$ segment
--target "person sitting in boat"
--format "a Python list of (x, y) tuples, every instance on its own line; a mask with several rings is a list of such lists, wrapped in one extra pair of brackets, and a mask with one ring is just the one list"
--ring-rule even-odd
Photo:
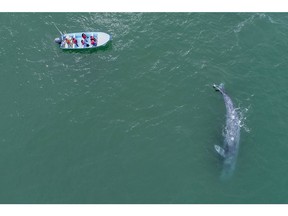
[(83, 47), (85, 47), (85, 43), (86, 44), (82, 38), (81, 43)]
[(87, 43), (87, 37), (85, 33), (82, 33), (82, 37)]
[(60, 45), (62, 47), (64, 47), (66, 43), (66, 39), (67, 38), (63, 37)]
[(90, 36), (91, 44), (92, 46), (96, 46), (97, 44), (97, 40), (93, 37), (95, 36)]
[(78, 48), (78, 43), (76, 38), (72, 37), (73, 44), (75, 44)]
[(71, 46), (71, 39), (67, 37), (66, 40), (65, 40), (67, 45), (70, 46)]
[(95, 41), (93, 40), (91, 40), (91, 44), (92, 46), (96, 46), (97, 45)]
[(89, 47), (89, 43), (88, 45), (83, 39), (81, 41), (82, 47)]

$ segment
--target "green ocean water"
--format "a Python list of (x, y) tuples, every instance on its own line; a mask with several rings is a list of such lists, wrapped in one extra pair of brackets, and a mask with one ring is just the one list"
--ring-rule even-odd
[[(0, 203), (168, 203), (288, 203), (288, 145), (287, 122), (288, 94), (286, 89), (288, 80), (288, 13), (0, 13), (0, 71), (1, 75), (0, 84), (1, 99), (0, 114)], [(222, 134), (225, 126), (225, 108), (222, 96), (213, 90), (212, 84), (225, 83), (226, 90), (241, 114), (241, 129), (240, 148), (235, 171), (229, 181), (221, 181), (222, 161), (213, 149), (215, 144), (222, 145), (224, 138)], [(62, 51), (53, 41), (59, 34), (53, 23), (64, 32), (101, 31), (111, 34), (113, 39), (105, 48), (86, 52)]]

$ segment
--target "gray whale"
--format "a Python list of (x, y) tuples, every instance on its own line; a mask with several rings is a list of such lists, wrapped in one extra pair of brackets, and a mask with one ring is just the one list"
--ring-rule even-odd
[(230, 177), (233, 173), (236, 164), (239, 147), (240, 135), (240, 122), (239, 117), (237, 111), (234, 107), (233, 103), (231, 99), (226, 93), (224, 87), (224, 86), (221, 82), (221, 84), (217, 86), (218, 85), (213, 84), (213, 86), (215, 90), (220, 92), (223, 96), (226, 108), (226, 124), (224, 136), (224, 142), (223, 147), (221, 147), (217, 145), (214, 146), (216, 151), (223, 157), (223, 168), (222, 172), (221, 177), (224, 178)]

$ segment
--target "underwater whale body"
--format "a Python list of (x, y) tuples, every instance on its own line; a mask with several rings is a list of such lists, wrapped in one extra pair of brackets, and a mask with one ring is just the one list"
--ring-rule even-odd
[(222, 147), (218, 146), (220, 145), (214, 145), (215, 149), (218, 153), (223, 159), (223, 168), (221, 176), (222, 179), (225, 179), (231, 177), (235, 168), (239, 148), (240, 134), (240, 123), (239, 116), (236, 109), (234, 107), (233, 103), (231, 99), (227, 94), (224, 88), (224, 84), (220, 83), (222, 84), (218, 85), (213, 84), (214, 89), (222, 94), (224, 101), (226, 109), (226, 123), (224, 135), (224, 142)]

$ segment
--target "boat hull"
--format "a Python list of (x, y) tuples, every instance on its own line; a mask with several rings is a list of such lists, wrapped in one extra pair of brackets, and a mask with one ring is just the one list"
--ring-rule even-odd
[[(61, 49), (70, 50), (71, 50), (92, 49), (104, 46), (111, 40), (111, 36), (108, 34), (103, 32), (82, 32), (80, 33), (70, 33), (64, 34), (61, 36), (61, 40), (60, 47)], [(82, 37), (83, 33), (86, 35), (86, 39)], [(90, 39), (92, 35), (96, 39), (92, 40)]]

